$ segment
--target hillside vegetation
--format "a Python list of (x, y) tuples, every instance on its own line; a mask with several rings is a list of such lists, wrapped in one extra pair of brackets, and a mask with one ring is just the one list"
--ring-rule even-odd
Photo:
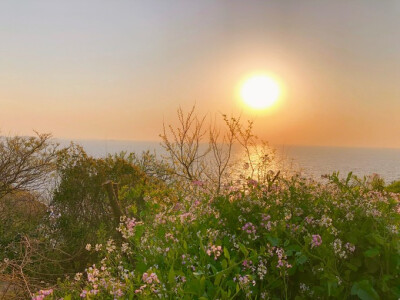
[[(243, 125), (240, 119), (223, 117), (225, 126), (205, 125), (205, 118), (198, 118), (193, 110), (186, 113), (178, 109), (178, 126), (165, 125), (161, 137), (168, 156), (161, 158), (148, 152), (141, 155), (123, 153), (103, 158), (93, 158), (77, 145), (62, 149), (52, 143), (48, 135), (31, 138), (8, 138), (0, 148), (0, 168), (7, 163), (10, 176), (7, 182), (0, 180), (0, 217), (2, 222), (0, 241), (0, 279), (5, 298), (61, 299), (266, 299), (398, 299), (400, 295), (400, 197), (395, 183), (388, 186), (376, 175), (359, 178), (350, 173), (344, 178), (335, 173), (316, 181), (279, 167), (270, 148), (252, 134), (252, 122)], [(18, 163), (9, 164), (13, 155), (20, 155), (20, 160), (29, 172), (15, 172)], [(243, 151), (242, 157), (236, 160), (232, 154), (233, 145), (239, 145)], [(53, 187), (47, 197), (43, 197), (43, 184)], [(21, 144), (12, 151), (13, 140)], [(43, 146), (32, 149), (41, 140)]]

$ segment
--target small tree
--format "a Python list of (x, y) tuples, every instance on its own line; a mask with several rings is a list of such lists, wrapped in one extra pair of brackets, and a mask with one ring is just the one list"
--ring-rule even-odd
[[(205, 116), (198, 118), (195, 113), (194, 105), (186, 115), (180, 107), (177, 112), (179, 124), (175, 127), (171, 125), (163, 126), (163, 132), (160, 136), (162, 140), (162, 145), (168, 154), (167, 158), (170, 162), (175, 174), (190, 181), (201, 181), (206, 180), (211, 183), (216, 192), (219, 192), (223, 184), (232, 181), (237, 177), (248, 179), (252, 178), (270, 185), (276, 180), (279, 174), (271, 170), (271, 164), (274, 152), (269, 147), (267, 143), (259, 140), (253, 133), (253, 122), (249, 120), (247, 125), (243, 125), (240, 118), (222, 116), (225, 125), (222, 129), (216, 125), (216, 120), (210, 123), (208, 129), (204, 129)], [(234, 147), (236, 143), (243, 152), (239, 161), (246, 167), (240, 166), (235, 170)]]
[(20, 136), (0, 138), (0, 199), (6, 195), (16, 191), (27, 190), (37, 190), (43, 188), (50, 174), (54, 171), (56, 158), (58, 153), (58, 145), (51, 142), (51, 134), (37, 134), (33, 137), (22, 137)]
[(164, 123), (163, 126), (163, 132), (160, 136), (163, 142), (162, 145), (167, 152), (175, 174), (191, 181), (200, 180), (204, 173), (205, 168), (204, 159), (206, 155), (210, 152), (210, 148), (203, 144), (203, 149), (201, 149), (203, 139), (206, 134), (206, 130), (203, 129), (203, 127), (205, 116), (199, 119), (194, 113), (195, 108), (194, 105), (186, 116), (181, 108), (177, 110), (179, 125), (176, 129), (172, 125), (168, 125), (168, 131)]

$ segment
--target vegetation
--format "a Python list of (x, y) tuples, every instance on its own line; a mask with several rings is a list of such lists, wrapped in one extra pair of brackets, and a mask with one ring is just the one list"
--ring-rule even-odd
[(385, 188), (386, 191), (396, 193), (400, 193), (400, 181), (395, 181), (393, 182)]
[[(269, 147), (252, 134), (252, 123), (242, 124), (241, 119), (223, 117), (225, 128), (220, 130), (215, 124), (206, 127), (204, 117), (197, 117), (193, 108), (188, 114), (178, 109), (178, 126), (166, 125), (161, 137), (168, 155), (162, 160), (147, 152), (140, 156), (124, 153), (103, 158), (92, 158), (77, 144), (61, 150), (46, 138), (46, 144), (27, 155), (25, 164), (41, 169), (31, 177), (35, 184), (19, 185), (20, 179), (0, 184), (4, 191), (0, 198), (1, 235), (0, 240), (0, 288), (3, 281), (4, 295), (9, 298), (58, 299), (334, 299), (398, 299), (400, 295), (400, 196), (395, 183), (388, 186), (376, 175), (359, 179), (350, 173), (345, 179), (335, 173), (318, 182), (287, 172), (279, 168)], [(47, 205), (39, 204), (45, 200), (33, 189), (51, 180), (54, 187)], [(0, 152), (0, 161), (16, 161), (4, 157), (20, 156), (21, 148)], [(28, 148), (41, 139), (15, 138)], [(234, 159), (233, 148), (241, 146), (242, 159)], [(37, 158), (48, 163), (42, 170)]]

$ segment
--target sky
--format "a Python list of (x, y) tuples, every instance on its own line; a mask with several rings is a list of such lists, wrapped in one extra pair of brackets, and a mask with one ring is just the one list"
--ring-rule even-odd
[[(175, 123), (177, 107), (188, 110), (195, 104), (199, 114), (214, 118), (222, 113), (255, 120), (255, 134), (273, 144), (363, 147), (400, 147), (400, 2), (359, 0), (345, 1), (284, 1), (244, 1), (240, 0), (218, 1), (152, 1), (100, 1), (56, 1), (52, 0), (24, 1), (5, 0), (0, 2), (0, 134), (32, 134), (33, 130), (50, 133), (59, 138), (78, 139), (139, 140), (157, 140), (163, 123)], [(251, 75), (265, 72), (277, 79), (282, 87), (281, 95), (275, 106), (262, 111), (255, 111), (245, 106), (239, 96), (240, 84)]]

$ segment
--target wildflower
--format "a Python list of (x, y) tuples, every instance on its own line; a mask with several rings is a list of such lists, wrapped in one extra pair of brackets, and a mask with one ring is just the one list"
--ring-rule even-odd
[(268, 215), (262, 214), (262, 220), (260, 224), (260, 226), (261, 226), (268, 230), (269, 231), (271, 230), (272, 226), (272, 222), (270, 221), (271, 217), (272, 216)]
[(352, 244), (348, 242), (348, 243), (345, 244), (345, 247), (349, 252), (353, 253), (355, 250), (355, 245)]
[(92, 247), (91, 244), (87, 244), (85, 247), (86, 250), (89, 251), (90, 251)]
[(260, 279), (260, 280), (264, 280), (263, 279), (267, 273), (267, 268), (263, 261), (261, 260), (260, 259), (259, 264), (257, 268), (257, 274)]
[(305, 222), (308, 224), (313, 224), (313, 220), (314, 221), (312, 216), (309, 216), (305, 217)]
[(86, 297), (88, 293), (88, 291), (86, 290), (82, 290), (81, 294), (80, 292), (80, 297), (82, 298), (86, 298)]
[(317, 247), (321, 245), (322, 244), (322, 240), (321, 236), (317, 234), (318, 235), (312, 235), (311, 248)]
[(220, 246), (211, 245), (211, 247), (206, 251), (207, 255), (211, 256), (212, 253), (214, 256), (214, 260), (217, 260), (220, 255), (221, 255), (222, 247)]
[(335, 239), (333, 243), (332, 244), (335, 254), (339, 256), (341, 258), (347, 258), (346, 252), (342, 250), (342, 241), (339, 239)]
[(76, 273), (75, 278), (74, 276), (75, 281), (80, 281), (83, 274), (81, 273)]
[(127, 243), (122, 243), (121, 250), (123, 253), (127, 253), (130, 252), (129, 249), (129, 244)]
[(116, 251), (116, 247), (113, 240), (111, 239), (107, 241), (107, 245), (106, 249), (108, 253), (110, 253), (114, 251), (115, 249)]
[(283, 249), (281, 248), (276, 248), (275, 254), (276, 253), (278, 257), (278, 263), (276, 267), (279, 268), (288, 268), (288, 269), (292, 267), (293, 266), (286, 261), (287, 257), (285, 254)]
[(90, 294), (95, 295), (100, 291), (96, 289), (92, 289), (90, 292)]
[(248, 223), (246, 223), (242, 228), (242, 230), (250, 234), (253, 233), (257, 232), (256, 231), (255, 226), (250, 222)]
[(118, 289), (114, 292), (114, 294), (115, 296), (122, 297), (124, 294), (120, 288)]
[(350, 212), (348, 212), (345, 217), (348, 221), (352, 221), (354, 219), (354, 215)]
[(102, 248), (102, 244), (96, 244), (95, 247), (95, 251), (97, 252), (101, 250)]
[(252, 265), (252, 261), (250, 260), (244, 260), (242, 264), (244, 268), (248, 268)]
[(319, 225), (322, 227), (322, 226), (326, 227), (330, 227), (332, 224), (332, 219), (325, 215), (323, 215), (320, 221)]
[(121, 221), (118, 228), (117, 229), (122, 235), (126, 240), (134, 235), (134, 230), (137, 225), (142, 223), (137, 222), (135, 218), (127, 218), (124, 216), (125, 217), (121, 217)]
[(153, 282), (156, 283), (160, 283), (160, 282), (156, 274), (155, 273), (151, 273), (150, 276), (148, 273), (144, 273), (142, 277), (142, 281), (148, 284), (152, 284)]
[(49, 289), (47, 290), (40, 290), (37, 295), (32, 297), (32, 300), (43, 300), (45, 297), (53, 294), (53, 289)]

